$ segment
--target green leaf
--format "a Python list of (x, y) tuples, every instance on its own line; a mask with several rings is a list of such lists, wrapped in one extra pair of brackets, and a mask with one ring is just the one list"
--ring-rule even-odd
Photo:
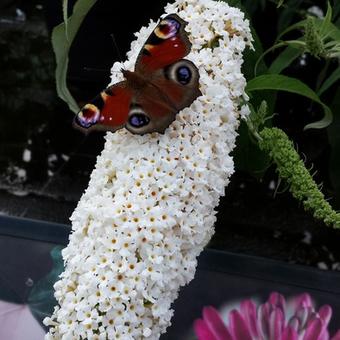
[(279, 8), (283, 5), (285, 0), (279, 0), (277, 6), (277, 8)]
[(298, 49), (291, 46), (287, 46), (278, 56), (273, 62), (269, 68), (269, 73), (278, 74), (280, 73), (287, 67), (296, 59), (300, 56), (302, 52), (301, 49)]
[(327, 11), (325, 17), (323, 18), (322, 23), (320, 27), (320, 35), (322, 36), (326, 34), (329, 29), (329, 25), (331, 24), (332, 16), (332, 8), (329, 2), (327, 4)]
[[(328, 26), (329, 30), (324, 34), (327, 34), (327, 38), (328, 37), (339, 42), (340, 42), (340, 31), (339, 27), (336, 26), (332, 23), (331, 22)], [(317, 24), (319, 25), (321, 24), (320, 20), (317, 20)]]
[(59, 276), (64, 269), (64, 265), (61, 253), (63, 246), (58, 246), (53, 248), (51, 252), (51, 256), (53, 261), (53, 265), (52, 269), (49, 274), (42, 279), (36, 283), (32, 289), (28, 298), (28, 304), (32, 313), (38, 321), (42, 322), (44, 318), (51, 315), (56, 304), (56, 301), (54, 297), (54, 291), (53, 287), (54, 283), (58, 280)]
[(325, 80), (320, 89), (318, 92), (318, 94), (320, 97), (322, 93), (323, 93), (330, 87), (339, 80), (340, 80), (340, 67), (337, 67), (332, 74)]
[(290, 32), (294, 30), (299, 29), (299, 30), (304, 28), (307, 21), (306, 20), (302, 20), (286, 28), (281, 32), (280, 33), (276, 38), (276, 43), (281, 40), (283, 36)]
[(285, 76), (283, 75), (271, 74), (269, 75), (262, 75), (250, 80), (247, 85), (246, 90), (248, 92), (263, 90), (267, 90), (284, 91), (293, 93), (301, 95), (306, 97), (318, 103), (323, 107), (325, 116), (319, 121), (306, 125), (304, 129), (315, 128), (323, 128), (328, 126), (332, 121), (332, 113), (329, 107), (323, 103), (315, 92), (304, 83), (298, 79)]
[(66, 34), (66, 26), (64, 22), (53, 29), (52, 36), (52, 44), (56, 59), (56, 83), (58, 96), (67, 103), (71, 111), (77, 113), (80, 109), (68, 89), (66, 80), (67, 76), (68, 63), (69, 61), (68, 56), (71, 45), (82, 22), (89, 11), (96, 2), (98, 0), (78, 0), (74, 7), (72, 15), (67, 20), (67, 30), (68, 34)]
[(261, 55), (258, 59), (255, 65), (254, 70), (254, 74), (257, 75), (258, 73), (258, 66), (261, 61), (262, 63), (262, 61), (267, 54), (273, 51), (278, 48), (290, 46), (292, 48), (303, 50), (304, 50), (305, 46), (305, 43), (301, 40), (291, 40), (287, 41), (281, 41), (275, 44), (269, 48), (264, 52)]
[(63, 21), (65, 25), (65, 34), (68, 41), (69, 41), (68, 28), (68, 20), (67, 22), (68, 16), (68, 0), (63, 0), (62, 9), (63, 7)]

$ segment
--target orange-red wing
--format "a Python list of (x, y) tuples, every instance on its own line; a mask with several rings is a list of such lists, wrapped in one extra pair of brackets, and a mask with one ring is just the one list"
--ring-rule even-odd
[(139, 67), (142, 71), (147, 72), (154, 71), (165, 67), (181, 59), (188, 54), (186, 52), (186, 47), (180, 37), (177, 37), (172, 40), (167, 40), (157, 45), (150, 45), (149, 50), (149, 54), (142, 54), (138, 61), (138, 66), (136, 63), (136, 69)]
[(137, 59), (135, 70), (145, 74), (165, 67), (185, 57), (190, 51), (191, 45), (184, 29), (186, 22), (177, 15), (172, 13), (160, 21), (160, 22), (147, 40)]
[(101, 93), (102, 98), (104, 102), (104, 105), (100, 113), (100, 124), (114, 127), (124, 125), (127, 120), (132, 96), (132, 92), (124, 86), (119, 86), (115, 85), (115, 86), (110, 87)]
[(99, 130), (106, 130), (115, 131), (125, 125), (127, 120), (131, 102), (132, 95), (132, 91), (126, 87), (126, 82), (122, 82), (109, 87), (98, 95), (94, 100), (84, 106), (81, 111), (77, 115), (75, 121), (75, 125), (84, 131)]

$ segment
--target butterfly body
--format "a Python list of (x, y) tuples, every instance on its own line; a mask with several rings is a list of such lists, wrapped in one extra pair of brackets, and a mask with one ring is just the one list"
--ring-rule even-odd
[(177, 112), (189, 105), (201, 94), (199, 90), (199, 75), (196, 66), (191, 62), (182, 58), (190, 52), (191, 45), (184, 29), (186, 23), (176, 15), (172, 14), (161, 20), (147, 40), (137, 59), (134, 71), (121, 70), (125, 80), (111, 86), (106, 89), (90, 103), (86, 104), (76, 117), (75, 126), (86, 132), (93, 130), (108, 130), (113, 131), (125, 127), (133, 133), (142, 134), (155, 131), (163, 132), (175, 118)]
[(136, 72), (126, 70), (122, 69), (121, 71), (126, 80), (127, 87), (128, 87), (132, 90), (137, 91), (141, 91), (145, 86), (149, 86), (148, 85), (149, 80)]

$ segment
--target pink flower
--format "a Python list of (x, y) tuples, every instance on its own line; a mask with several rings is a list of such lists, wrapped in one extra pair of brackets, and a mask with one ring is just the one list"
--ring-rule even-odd
[(196, 320), (194, 324), (194, 328), (199, 340), (340, 340), (340, 329), (331, 339), (327, 328), (333, 311), (329, 305), (324, 305), (317, 312), (314, 307), (310, 295), (306, 293), (299, 296), (290, 303), (286, 303), (285, 299), (280, 293), (272, 292), (267, 302), (261, 305), (257, 309), (254, 302), (250, 300), (242, 301), (239, 310), (233, 310), (229, 313), (228, 320), (229, 318), (228, 326), (224, 323), (218, 311), (212, 306), (205, 307), (203, 310), (203, 319)]

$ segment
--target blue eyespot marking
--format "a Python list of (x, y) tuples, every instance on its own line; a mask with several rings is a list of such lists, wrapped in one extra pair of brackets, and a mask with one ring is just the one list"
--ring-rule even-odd
[(176, 35), (180, 28), (180, 23), (178, 22), (174, 19), (168, 19), (168, 24), (170, 29), (169, 30), (170, 36), (172, 36)]
[(172, 18), (168, 18), (161, 21), (161, 22), (156, 28), (154, 32), (157, 37), (161, 39), (168, 39), (176, 36), (180, 29), (180, 23), (176, 21), (176, 20)]
[(141, 113), (138, 113), (134, 114), (129, 117), (129, 121), (130, 125), (136, 128), (139, 128), (148, 125), (150, 121), (150, 118), (145, 115)]
[(100, 118), (100, 112), (98, 108), (98, 107), (93, 104), (86, 104), (83, 108), (76, 116), (75, 122), (79, 125), (84, 128), (88, 128), (97, 123)]
[(178, 81), (179, 82), (184, 85), (188, 84), (190, 82), (192, 75), (191, 71), (188, 67), (184, 66), (180, 67), (179, 67), (176, 72), (176, 76)]

